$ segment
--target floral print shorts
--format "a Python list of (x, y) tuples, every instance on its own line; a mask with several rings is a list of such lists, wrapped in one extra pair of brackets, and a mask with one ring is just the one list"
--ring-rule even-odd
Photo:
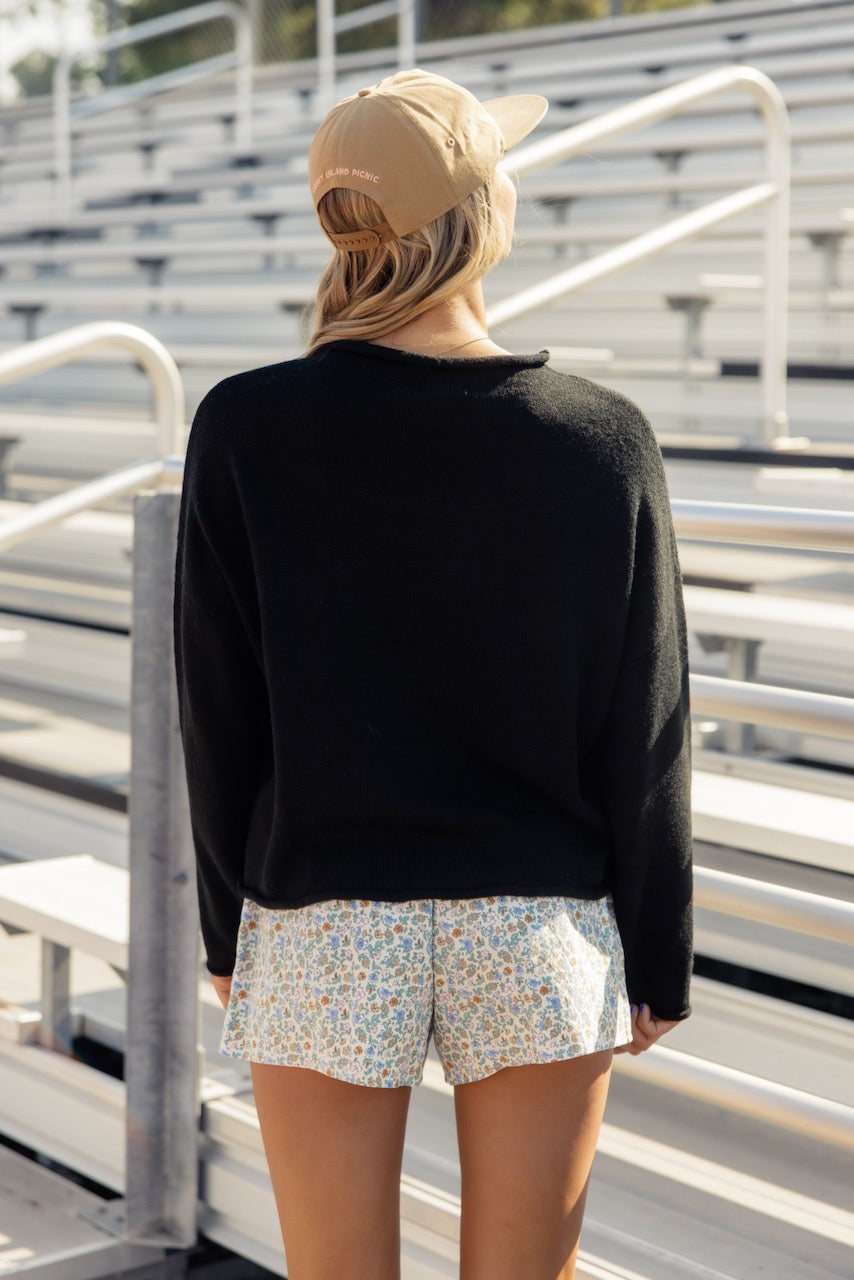
[(631, 1019), (625, 985), (623, 952), (610, 896), (595, 900), (498, 894), (480, 898), (415, 900), (399, 902), (336, 899), (294, 909), (269, 909), (244, 900), (231, 993), (219, 1050), (223, 1055), (257, 1062), (304, 1067), (356, 1084), (393, 1088), (420, 1084), (431, 1032), (447, 1083), (457, 1085), (484, 1078), (507, 1066), (547, 1062), (604, 1050), (631, 1041)]

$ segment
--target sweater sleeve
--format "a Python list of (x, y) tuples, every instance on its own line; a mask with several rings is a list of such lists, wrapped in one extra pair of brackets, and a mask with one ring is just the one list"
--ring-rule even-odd
[(688, 1017), (693, 928), (692, 895), (691, 750), (687, 633), (680, 567), (662, 456), (651, 427), (641, 415), (640, 458), (636, 475), (636, 514), (629, 600), (619, 669), (597, 755), (597, 768), (605, 796), (612, 834), (612, 894), (625, 954), (628, 994), (632, 1004), (648, 1003), (654, 1015), (672, 1021)]
[(196, 413), (187, 448), (177, 541), (173, 619), (178, 704), (196, 865), (201, 925), (209, 972), (228, 976), (233, 970), (242, 904), (240, 888), (247, 836), (258, 794), (271, 768), (271, 733), (266, 683), (257, 639), (253, 642), (254, 579), (237, 490), (223, 438), (227, 439), (209, 394)]

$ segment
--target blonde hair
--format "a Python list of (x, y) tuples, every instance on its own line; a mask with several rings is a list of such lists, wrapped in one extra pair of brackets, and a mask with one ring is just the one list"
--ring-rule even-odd
[[(373, 340), (389, 333), (479, 279), (504, 257), (507, 228), (495, 200), (494, 174), (462, 202), (418, 230), (373, 249), (352, 252), (336, 249), (318, 284), (313, 320), (315, 326), (307, 348), (309, 354), (326, 344), (341, 339)], [(349, 188), (333, 188), (321, 198), (317, 214), (325, 232), (347, 233), (375, 226), (385, 220), (381, 207), (369, 197)]]

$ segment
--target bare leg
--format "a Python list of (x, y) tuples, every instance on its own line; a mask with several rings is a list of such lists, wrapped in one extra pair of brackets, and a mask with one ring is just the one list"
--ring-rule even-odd
[(289, 1280), (377, 1280), (400, 1280), (400, 1181), (406, 1122), (411, 1089), (354, 1085), (305, 1068), (252, 1064), (252, 1078), (257, 1109), (285, 1245)]
[(462, 1177), (461, 1280), (573, 1280), (589, 1176), (609, 1086), (612, 1051), (608, 1051), (550, 1063), (508, 1067), (484, 1079), (454, 1088)]

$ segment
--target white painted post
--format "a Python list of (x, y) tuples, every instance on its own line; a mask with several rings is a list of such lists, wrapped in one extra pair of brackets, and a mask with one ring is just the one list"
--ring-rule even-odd
[(72, 189), (71, 174), (70, 82), (70, 69), (72, 56), (64, 52), (57, 59), (53, 74), (54, 130), (54, 147), (55, 157), (54, 174), (56, 201), (59, 211), (67, 215), (71, 212)]
[(785, 101), (776, 85), (766, 78), (763, 84), (763, 93), (755, 95), (766, 125), (765, 157), (767, 178), (777, 184), (778, 196), (766, 206), (766, 232), (764, 250), (764, 326), (761, 371), (761, 431), (764, 442), (782, 448), (787, 444), (789, 423), (787, 407), (788, 294), (791, 172), (791, 125)]
[(398, 19), (398, 65), (400, 70), (407, 70), (413, 68), (416, 63), (416, 34), (417, 0), (401, 0)]
[(246, 149), (251, 146), (252, 132), (252, 90), (253, 68), (253, 22), (251, 13), (242, 11), (235, 11), (235, 44), (237, 57), (236, 80), (236, 140), (239, 147)]
[(318, 114), (323, 114), (333, 105), (335, 82), (335, 64), (336, 48), (335, 25), (335, 0), (317, 0), (316, 11), (317, 35), (317, 65), (318, 75), (317, 106)]

